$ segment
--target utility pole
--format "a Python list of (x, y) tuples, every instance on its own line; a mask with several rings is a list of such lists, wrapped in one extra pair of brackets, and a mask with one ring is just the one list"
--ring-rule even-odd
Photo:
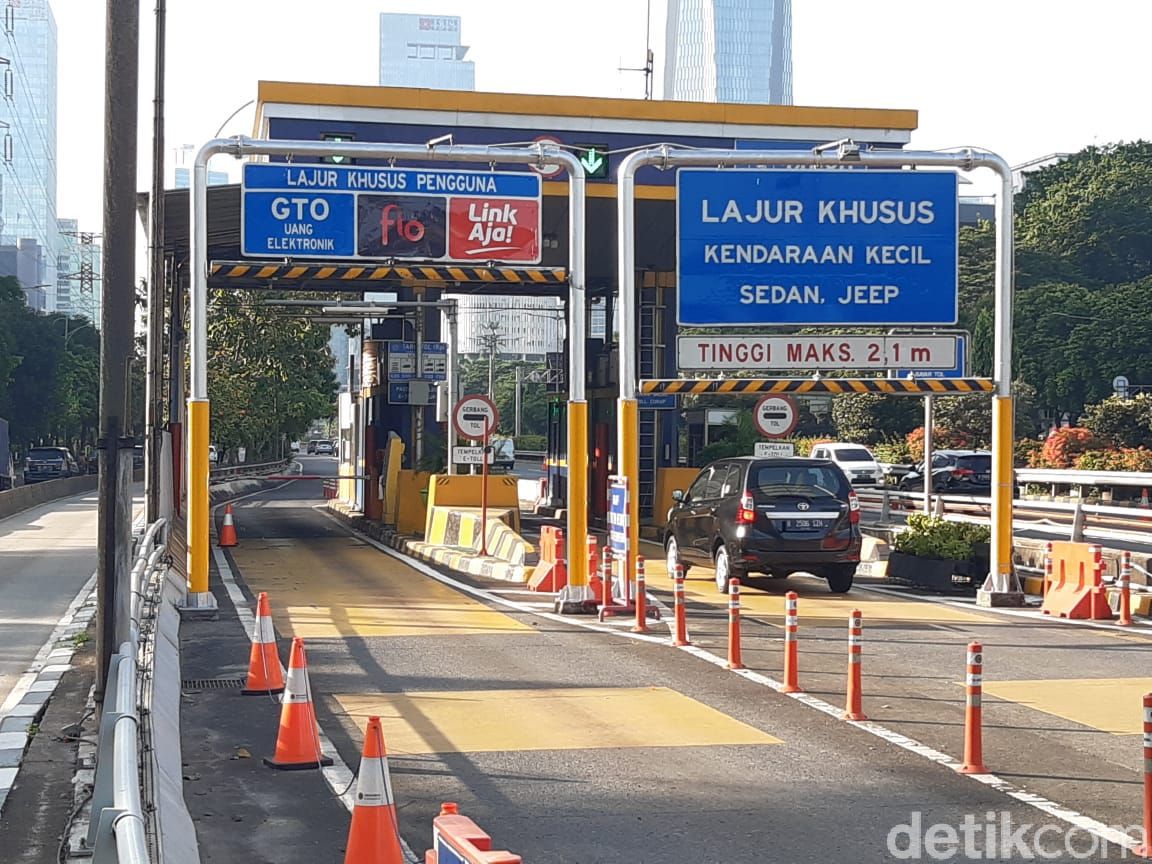
[(106, 64), (105, 71), (103, 253), (99, 454), (99, 511), (97, 583), (98, 613), (96, 687), (97, 700), (102, 703), (111, 656), (129, 634), (128, 587), (131, 547), (131, 478), (132, 418), (128, 412), (129, 372), (134, 349), (135, 262), (135, 199), (137, 156), (139, 9), (137, 0), (106, 0)]
[(517, 364), (515, 371), (516, 384), (515, 389), (514, 431), (514, 437), (519, 438), (521, 434), (522, 402), (522, 369), (521, 365)]
[(483, 324), (485, 332), (481, 334), (481, 341), (488, 353), (489, 357), (488, 384), (488, 397), (495, 400), (495, 366), (497, 354), (502, 341), (499, 331), (500, 324), (495, 321), (490, 321)]
[(160, 408), (164, 301), (165, 295), (164, 214), (164, 119), (166, 20), (166, 0), (155, 0), (155, 61), (151, 204), (149, 240), (150, 244), (150, 271), (147, 309), (148, 313), (145, 422), (146, 428), (145, 467), (146, 518), (150, 524), (160, 516)]

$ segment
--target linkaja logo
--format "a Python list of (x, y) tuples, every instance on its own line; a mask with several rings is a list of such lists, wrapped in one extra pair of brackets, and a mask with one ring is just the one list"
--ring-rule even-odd
[(527, 262), (539, 261), (539, 203), (531, 199), (453, 198), (450, 204), (450, 257), (456, 260), (489, 260)]

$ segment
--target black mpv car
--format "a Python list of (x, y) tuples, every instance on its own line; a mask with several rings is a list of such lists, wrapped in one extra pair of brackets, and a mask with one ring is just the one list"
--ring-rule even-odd
[(850, 590), (861, 553), (858, 498), (840, 467), (826, 459), (745, 457), (720, 460), (702, 469), (687, 491), (673, 491), (674, 506), (669, 512), (664, 544), (670, 574), (678, 562), (686, 569), (694, 564), (715, 565), (717, 589), (726, 593), (729, 577), (755, 573), (783, 577), (798, 571), (824, 577), (835, 594)]

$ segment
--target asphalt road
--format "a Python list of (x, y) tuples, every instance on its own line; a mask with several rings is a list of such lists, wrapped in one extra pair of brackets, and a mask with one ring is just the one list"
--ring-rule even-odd
[[(503, 846), (534, 862), (819, 862), (908, 860), (906, 835), (893, 850), (889, 832), (903, 824), (941, 825), (955, 833), (969, 816), (984, 825), (988, 812), (1017, 826), (1029, 823), (1025, 844), (1044, 823), (1067, 826), (988, 787), (682, 651), (585, 629), (460, 593), (349, 534), (323, 513), (319, 481), (298, 481), (238, 503), (234, 509), (241, 545), (229, 555), (249, 590), (270, 592), (278, 634), (306, 637), (312, 690), (320, 721), (351, 768), (357, 766), (366, 716), (383, 717), (402, 834), (419, 853), (428, 846), (429, 823), (442, 801), (455, 801)], [(948, 717), (926, 714), (926, 722), (946, 723), (955, 734), (956, 633), (945, 665), (933, 672), (931, 702), (948, 703)], [(843, 645), (829, 633), (827, 645), (810, 645), (829, 659), (825, 699), (835, 702), (843, 673)], [(1034, 841), (1055, 861), (1081, 860), (1061, 852), (1066, 835), (1058, 832)], [(316, 796), (318, 820), (330, 795), (317, 775), (297, 793)], [(536, 599), (507, 584), (485, 583), (495, 595), (532, 603)], [(932, 639), (950, 628), (909, 623), (892, 628)], [(750, 646), (750, 666), (779, 651), (778, 633), (767, 646)], [(918, 649), (916, 641), (893, 642), (894, 663)], [(306, 472), (336, 471), (334, 461), (303, 459)], [(976, 846), (982, 856), (1004, 860), (995, 845)], [(915, 707), (917, 698), (897, 691), (886, 695)], [(895, 703), (871, 701), (878, 713)], [(940, 860), (922, 850), (918, 860)], [(976, 860), (963, 852), (950, 860)], [(868, 675), (888, 678), (873, 666)]]
[(44, 504), (0, 521), (0, 705), (4, 702), (16, 681), (27, 668), (77, 594), (97, 567), (97, 496), (92, 492)]

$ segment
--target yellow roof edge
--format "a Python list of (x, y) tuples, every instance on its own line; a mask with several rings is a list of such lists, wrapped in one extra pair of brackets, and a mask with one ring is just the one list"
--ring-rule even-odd
[(276, 81), (259, 81), (255, 127), (259, 131), (265, 103), (275, 103), (374, 108), (414, 109), (524, 115), (774, 126), (820, 126), (913, 131), (918, 126), (918, 112), (913, 109), (894, 109), (704, 103), (574, 96), (557, 96), (352, 85), (318, 84)]

